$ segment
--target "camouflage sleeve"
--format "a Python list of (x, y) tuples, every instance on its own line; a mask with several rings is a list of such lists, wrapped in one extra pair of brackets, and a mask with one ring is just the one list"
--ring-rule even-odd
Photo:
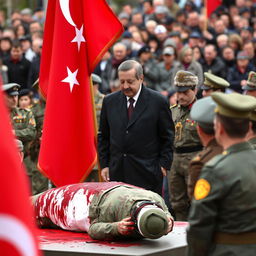
[(122, 235), (118, 233), (117, 226), (117, 222), (110, 223), (98, 222), (96, 221), (98, 220), (94, 220), (92, 224), (90, 226), (88, 232), (91, 238), (99, 240), (110, 240), (119, 236), (121, 236)]
[(36, 135), (36, 124), (34, 116), (32, 112), (28, 112), (26, 123), (27, 124), (25, 128), (23, 129), (16, 129), (15, 132), (16, 136), (23, 142), (28, 142), (34, 139)]

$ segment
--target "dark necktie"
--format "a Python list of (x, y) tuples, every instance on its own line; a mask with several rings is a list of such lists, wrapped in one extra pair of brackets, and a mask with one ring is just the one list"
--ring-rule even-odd
[(129, 100), (129, 105), (127, 111), (128, 109), (128, 118), (130, 119), (132, 115), (134, 108), (133, 103), (134, 105), (135, 100), (133, 98), (129, 98), (128, 102)]

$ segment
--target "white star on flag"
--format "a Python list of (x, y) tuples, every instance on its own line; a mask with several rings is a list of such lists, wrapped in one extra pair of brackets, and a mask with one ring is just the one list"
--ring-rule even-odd
[(79, 84), (76, 78), (78, 70), (78, 69), (74, 72), (72, 73), (68, 67), (67, 66), (67, 70), (68, 76), (63, 80), (60, 82), (64, 82), (69, 83), (71, 94), (73, 89), (73, 88), (75, 84), (78, 85), (79, 85)]
[(80, 29), (80, 30), (75, 27), (76, 34), (75, 38), (70, 42), (77, 42), (78, 48), (78, 52), (80, 49), (81, 42), (86, 42), (86, 41), (83, 35), (83, 24)]

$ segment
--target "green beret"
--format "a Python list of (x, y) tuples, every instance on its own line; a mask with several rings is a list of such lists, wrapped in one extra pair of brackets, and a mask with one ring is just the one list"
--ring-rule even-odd
[(245, 119), (250, 118), (251, 113), (255, 108), (256, 110), (256, 98), (248, 95), (243, 95), (236, 93), (229, 94), (225, 94), (220, 92), (214, 92), (211, 96), (216, 103), (217, 107), (215, 111), (221, 115), (233, 118), (240, 118)]
[(92, 82), (95, 84), (101, 84), (102, 83), (102, 79), (97, 75), (93, 73), (92, 76)]
[(245, 85), (243, 88), (243, 90), (256, 90), (256, 72), (252, 71), (249, 74), (247, 81), (246, 87)]
[(213, 126), (213, 120), (214, 120), (216, 104), (215, 103), (212, 99), (211, 97), (206, 97), (196, 101), (193, 105), (191, 109), (190, 114), (191, 119), (197, 121), (201, 127), (206, 128), (212, 128)]
[(18, 91), (20, 87), (20, 85), (16, 83), (7, 83), (9, 84), (4, 84), (2, 87), (2, 91), (5, 91), (5, 93), (11, 96), (15, 96), (19, 95), (19, 92)]
[(156, 239), (161, 237), (166, 234), (167, 234), (168, 226), (168, 220), (166, 214), (163, 210), (158, 207), (152, 208), (154, 207), (150, 207), (144, 206), (140, 211), (138, 215), (137, 222), (138, 229), (141, 235), (144, 237), (152, 239)]
[(181, 92), (183, 92), (190, 89), (194, 89), (197, 85), (198, 87), (198, 77), (192, 73), (187, 71), (181, 70), (177, 72), (174, 79), (174, 84), (176, 91)]
[(215, 89), (224, 89), (230, 86), (229, 82), (228, 82), (224, 79), (213, 74), (206, 72), (204, 74), (204, 82), (201, 88), (204, 90)]

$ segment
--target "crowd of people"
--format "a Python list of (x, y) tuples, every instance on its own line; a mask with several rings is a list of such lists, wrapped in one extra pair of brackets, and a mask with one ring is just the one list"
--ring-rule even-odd
[[(224, 1), (209, 17), (205, 16), (203, 1), (141, 0), (134, 6), (126, 3), (117, 15), (126, 30), (110, 50), (105, 53), (92, 75), (93, 89), (98, 125), (98, 152), (102, 178), (106, 183), (110, 181), (123, 182), (150, 190), (163, 196), (166, 204), (176, 220), (183, 221), (190, 220), (190, 227), (188, 233), (189, 255), (207, 255), (213, 253), (248, 250), (249, 255), (255, 249), (256, 225), (254, 218), (256, 211), (253, 184), (256, 168), (254, 161), (256, 154), (255, 150), (256, 68), (256, 4), (251, 0)], [(33, 11), (26, 9), (15, 11), (6, 19), (2, 10), (0, 14), (0, 69), (6, 95), (6, 103), (9, 108), (16, 136), (23, 143), (24, 159), (32, 185), (33, 194), (45, 191), (49, 186), (48, 180), (41, 175), (36, 166), (40, 144), (45, 103), (37, 91), (41, 51), (43, 40), (44, 10), (40, 8)], [(230, 243), (234, 245), (253, 245), (248, 248), (225, 246)]]

